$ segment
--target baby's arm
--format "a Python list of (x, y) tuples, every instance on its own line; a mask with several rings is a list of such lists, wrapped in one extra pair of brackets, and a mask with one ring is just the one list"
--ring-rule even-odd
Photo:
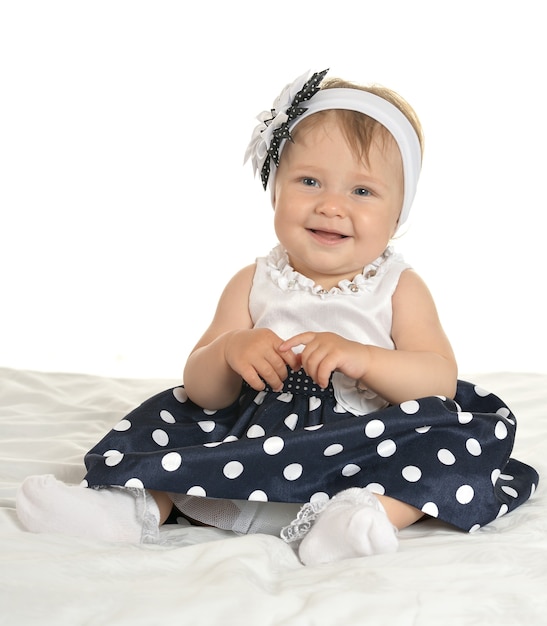
[(303, 333), (282, 343), (281, 350), (288, 350), (300, 344), (306, 346), (301, 354), (302, 364), (307, 373), (324, 388), (332, 371), (339, 371), (356, 380), (359, 387), (372, 390), (392, 403), (433, 395), (454, 396), (457, 378), (457, 367), (451, 346), (441, 326), (431, 294), (419, 276), (410, 269), (402, 274), (392, 299), (393, 309), (392, 336), (396, 349), (391, 350), (351, 341), (332, 333)]
[(296, 365), (297, 358), (292, 353), (281, 356), (278, 349), (283, 340), (269, 329), (253, 329), (249, 309), (249, 295), (256, 265), (251, 265), (238, 272), (227, 285), (219, 301), (213, 321), (191, 353), (187, 361), (184, 372), (184, 385), (190, 399), (202, 407), (213, 410), (223, 408), (235, 401), (240, 393), (243, 379), (256, 390), (262, 390), (267, 382), (273, 389), (280, 389), (287, 374), (286, 365)]
[(443, 395), (452, 399), (456, 393), (457, 373), (457, 363), (450, 343), (442, 327), (432, 295), (422, 279), (412, 270), (406, 270), (401, 276), (396, 290), (392, 298), (393, 311), (392, 336), (396, 349), (392, 351), (371, 348), (370, 371), (364, 377), (362, 382), (393, 403), (433, 395)]

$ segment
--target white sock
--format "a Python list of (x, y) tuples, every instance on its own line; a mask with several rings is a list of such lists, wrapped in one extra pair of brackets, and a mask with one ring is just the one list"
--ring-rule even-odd
[(315, 565), (350, 558), (396, 552), (398, 546), (397, 531), (388, 518), (378, 498), (367, 489), (352, 488), (335, 495), (320, 513), (300, 544), (298, 551), (302, 563), (306, 565)]
[(152, 496), (143, 489), (122, 488), (118, 487), (95, 489), (69, 485), (57, 480), (51, 475), (29, 476), (19, 488), (16, 498), (16, 508), (18, 517), (27, 530), (37, 533), (56, 533), (108, 541), (136, 543), (154, 541), (158, 534), (159, 520), (159, 510)]

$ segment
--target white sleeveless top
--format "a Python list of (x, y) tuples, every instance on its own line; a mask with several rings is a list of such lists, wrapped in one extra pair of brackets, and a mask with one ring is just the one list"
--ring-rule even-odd
[[(293, 269), (290, 265), (286, 251), (278, 244), (267, 257), (258, 257), (249, 303), (250, 312), (255, 328), (270, 328), (283, 339), (288, 339), (297, 334), (308, 331), (336, 333), (349, 340), (390, 349), (395, 347), (391, 337), (392, 319), (392, 297), (402, 272), (410, 267), (399, 254), (395, 254), (390, 247), (351, 281), (344, 280), (328, 291)], [(357, 389), (355, 381), (336, 371), (332, 377), (335, 398), (342, 409), (356, 415), (362, 415), (386, 406), (388, 401), (371, 392)]]

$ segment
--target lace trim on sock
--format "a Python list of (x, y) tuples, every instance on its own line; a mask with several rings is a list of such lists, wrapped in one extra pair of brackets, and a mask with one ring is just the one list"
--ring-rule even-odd
[(328, 501), (322, 501), (320, 502), (312, 502), (304, 504), (298, 513), (296, 518), (288, 525), (282, 528), (280, 532), (280, 537), (287, 543), (292, 543), (297, 541), (301, 541), (308, 532), (319, 515), (327, 505)]
[(152, 496), (144, 489), (129, 487), (123, 487), (124, 490), (130, 493), (134, 496), (136, 505), (136, 512), (137, 520), (142, 520), (141, 543), (158, 543), (159, 537), (159, 521), (158, 508), (156, 503)]

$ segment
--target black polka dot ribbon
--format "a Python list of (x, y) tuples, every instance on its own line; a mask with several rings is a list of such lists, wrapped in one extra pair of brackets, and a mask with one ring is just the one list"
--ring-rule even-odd
[[(273, 130), (271, 143), (267, 151), (269, 158), (266, 158), (261, 170), (261, 179), (264, 189), (266, 189), (271, 169), (270, 157), (277, 167), (279, 164), (279, 152), (282, 141), (287, 140), (292, 141), (290, 130), (291, 123), (308, 109), (298, 105), (309, 100), (319, 91), (321, 82), (329, 70), (326, 69), (320, 72), (314, 73), (311, 77), (297, 93), (286, 111), (287, 119), (275, 129)], [(272, 121), (279, 112), (272, 110)]]

